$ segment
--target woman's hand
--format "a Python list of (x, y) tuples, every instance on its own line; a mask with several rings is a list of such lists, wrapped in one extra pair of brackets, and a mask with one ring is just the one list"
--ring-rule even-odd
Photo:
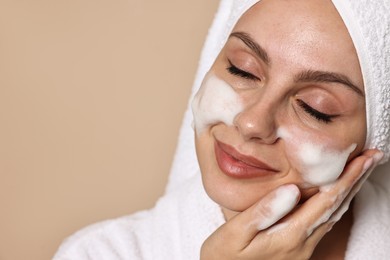
[(376, 150), (367, 150), (349, 163), (340, 177), (336, 182), (323, 188), (299, 207), (295, 207), (299, 200), (300, 192), (294, 184), (283, 185), (270, 193), (248, 209), (232, 218), (213, 233), (202, 245), (201, 260), (218, 259), (309, 259), (318, 243), (323, 237), (341, 217), (348, 207), (352, 199), (377, 163), (381, 158), (382, 153)]

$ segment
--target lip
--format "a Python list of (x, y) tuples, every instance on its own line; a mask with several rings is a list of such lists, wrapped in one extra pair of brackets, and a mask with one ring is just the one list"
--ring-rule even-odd
[(227, 175), (234, 178), (246, 179), (269, 176), (274, 175), (279, 172), (279, 171), (269, 166), (265, 163), (251, 156), (244, 155), (240, 153), (234, 148), (231, 146), (218, 141), (216, 141), (214, 146), (216, 158), (219, 168)]

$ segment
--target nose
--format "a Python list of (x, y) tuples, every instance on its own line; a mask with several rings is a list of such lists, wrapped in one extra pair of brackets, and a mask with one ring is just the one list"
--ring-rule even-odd
[(263, 100), (259, 100), (259, 101), (255, 103), (248, 106), (234, 118), (233, 124), (238, 130), (242, 136), (246, 141), (253, 141), (260, 142), (266, 144), (272, 144), (276, 142), (278, 138), (277, 135), (276, 104), (272, 104), (271, 102), (267, 102)]

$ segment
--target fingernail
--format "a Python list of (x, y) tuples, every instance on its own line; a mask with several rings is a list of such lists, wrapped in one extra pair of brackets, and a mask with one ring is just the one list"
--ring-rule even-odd
[(384, 155), (385, 154), (381, 151), (380, 151), (376, 153), (375, 153), (373, 157), (374, 160), (376, 164), (380, 162), (382, 159)]
[(372, 158), (370, 158), (366, 160), (363, 166), (362, 174), (366, 172), (373, 164), (374, 163), (374, 159)]

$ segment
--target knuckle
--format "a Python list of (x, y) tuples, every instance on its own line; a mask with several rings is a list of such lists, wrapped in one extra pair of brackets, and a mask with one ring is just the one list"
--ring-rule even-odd
[(272, 213), (271, 208), (268, 206), (270, 205), (260, 204), (258, 205), (257, 205), (255, 210), (254, 211), (254, 217), (259, 217), (266, 218), (271, 217)]

